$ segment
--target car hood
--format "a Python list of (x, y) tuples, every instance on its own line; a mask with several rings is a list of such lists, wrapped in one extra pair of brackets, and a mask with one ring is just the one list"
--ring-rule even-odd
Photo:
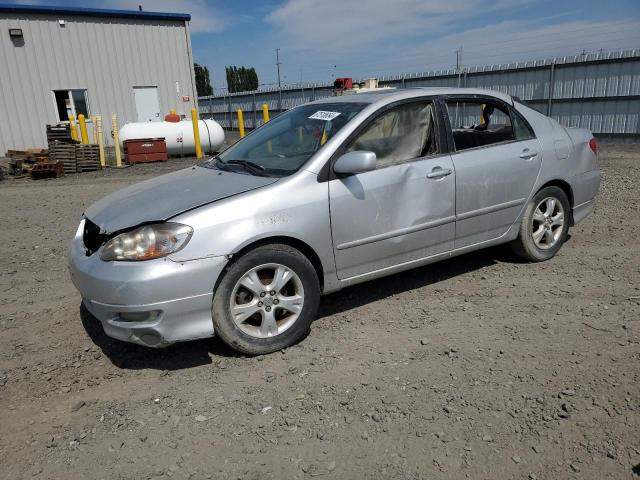
[(108, 195), (90, 206), (85, 212), (85, 217), (100, 227), (102, 233), (112, 233), (144, 223), (167, 220), (181, 213), (215, 201), (274, 183), (278, 178), (256, 176), (194, 166), (132, 185)]

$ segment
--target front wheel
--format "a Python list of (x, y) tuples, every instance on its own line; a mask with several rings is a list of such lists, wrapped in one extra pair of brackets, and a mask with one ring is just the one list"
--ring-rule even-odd
[(512, 244), (513, 251), (518, 255), (528, 260), (538, 262), (548, 260), (554, 256), (566, 240), (570, 221), (570, 204), (564, 191), (558, 187), (550, 186), (541, 190), (534, 196), (525, 209), (518, 237)]
[(265, 354), (287, 347), (297, 342), (307, 334), (318, 309), (320, 293), (318, 277), (312, 263), (299, 251), (286, 245), (265, 245), (252, 250), (241, 257), (228, 268), (214, 295), (212, 310), (215, 334), (233, 349), (249, 354)]

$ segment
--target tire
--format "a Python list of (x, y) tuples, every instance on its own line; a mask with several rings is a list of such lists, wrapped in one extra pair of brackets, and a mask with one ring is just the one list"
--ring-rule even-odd
[(214, 294), (212, 313), (215, 334), (233, 349), (246, 354), (255, 355), (270, 353), (291, 346), (307, 335), (316, 316), (320, 297), (320, 288), (317, 274), (309, 259), (297, 250), (287, 245), (269, 244), (257, 248), (248, 252), (229, 265)]
[[(539, 191), (531, 200), (526, 207), (520, 227), (518, 237), (511, 245), (513, 251), (519, 256), (527, 260), (534, 262), (546, 261), (554, 256), (566, 240), (571, 217), (571, 208), (567, 196), (563, 190), (555, 186), (549, 186)], [(548, 209), (554, 209), (549, 214)]]

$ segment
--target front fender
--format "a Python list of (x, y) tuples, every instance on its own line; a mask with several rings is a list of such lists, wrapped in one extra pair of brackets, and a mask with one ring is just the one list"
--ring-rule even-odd
[(318, 183), (316, 174), (305, 171), (301, 171), (274, 184), (211, 204), (177, 216), (171, 220), (193, 226), (194, 233), (188, 245), (182, 250), (171, 256), (171, 260), (182, 261), (224, 255), (233, 255), (254, 242), (274, 237), (286, 237), (295, 239), (307, 245), (316, 253), (326, 274), (335, 273), (328, 200), (328, 182)]

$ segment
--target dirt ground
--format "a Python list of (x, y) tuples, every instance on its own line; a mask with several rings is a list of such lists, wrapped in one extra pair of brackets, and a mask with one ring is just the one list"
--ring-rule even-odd
[(234, 354), (215, 339), (181, 344), (159, 352), (109, 339), (83, 308), (66, 270), (66, 250), (84, 208), (105, 194), (132, 183), (188, 165), (188, 160), (71, 176), (57, 180), (6, 180), (0, 183), (0, 457), (1, 478), (93, 479), (200, 478), (231, 479), (309, 478), (334, 479), (623, 479), (640, 477), (640, 151), (637, 144), (602, 144), (603, 183), (595, 214), (571, 231), (571, 238), (554, 260), (539, 264), (519, 263), (503, 246), (361, 285), (323, 298), (320, 314), (309, 336), (299, 345), (268, 356), (249, 358)]

